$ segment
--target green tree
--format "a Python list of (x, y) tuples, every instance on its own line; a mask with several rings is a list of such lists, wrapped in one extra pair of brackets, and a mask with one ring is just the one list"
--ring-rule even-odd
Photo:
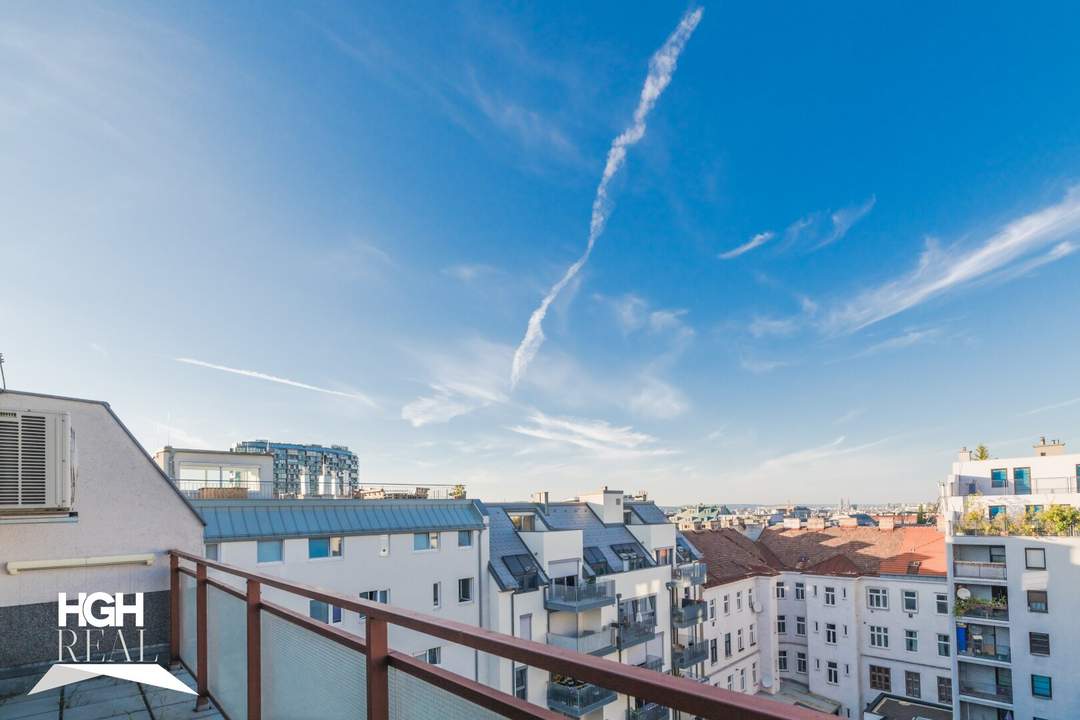
[(973, 452), (972, 456), (974, 460), (986, 460), (990, 459), (989, 449), (983, 444), (980, 443)]
[(920, 503), (917, 513), (916, 522), (917, 525), (921, 525), (925, 524), (926, 520), (924, 505)]
[(1038, 520), (1045, 532), (1055, 535), (1066, 535), (1075, 532), (1080, 526), (1080, 510), (1070, 505), (1053, 505), (1040, 513)]

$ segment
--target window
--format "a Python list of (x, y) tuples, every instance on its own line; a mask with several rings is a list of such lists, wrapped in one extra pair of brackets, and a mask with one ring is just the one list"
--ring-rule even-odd
[(827, 606), (836, 606), (836, 597), (835, 588), (826, 586), (824, 589), (824, 604)]
[(330, 605), (330, 620), (331, 624), (341, 624), (343, 617), (343, 613), (341, 607)]
[(829, 661), (831, 662), (827, 662), (827, 681), (829, 684), (836, 685), (838, 684), (839, 676), (838, 666), (836, 662)]
[(751, 681), (752, 685), (756, 687), (757, 683), (757, 662), (753, 662), (751, 665)]
[(458, 547), (466, 548), (472, 546), (473, 542), (473, 535), (471, 530), (459, 530), (457, 535), (458, 537)]
[(887, 589), (883, 588), (868, 588), (868, 607), (872, 609), (888, 609), (889, 606)]
[(835, 645), (837, 641), (837, 636), (836, 625), (833, 623), (826, 623), (825, 640), (826, 643)]
[(796, 619), (796, 635), (803, 636), (807, 635), (805, 617), (797, 616)]
[(776, 582), (776, 599), (784, 599), (786, 595), (786, 590), (784, 582)]
[(209, 543), (205, 545), (204, 554), (205, 558), (214, 561), (219, 561), (220, 552), (218, 543)]
[(1006, 509), (1004, 505), (996, 505), (988, 507), (988, 517), (992, 522), (997, 516), (1005, 513)]
[(805, 584), (801, 582), (797, 582), (795, 585), (795, 600), (805, 600)]
[(715, 598), (709, 599), (708, 608), (708, 616), (710, 620), (715, 620), (716, 614), (716, 602)]
[(730, 596), (726, 594), (723, 597), (723, 612), (725, 616), (730, 614)]
[(710, 647), (710, 660), (712, 664), (716, 664), (719, 658), (718, 655), (718, 648), (717, 639), (714, 638), (710, 640), (709, 649)]
[(732, 648), (731, 633), (725, 633), (724, 638), (724, 649), (725, 657), (729, 659), (732, 655)]
[(342, 557), (343, 539), (340, 535), (332, 537), (320, 537), (308, 539), (308, 553), (309, 559), (315, 559), (331, 557)]
[(917, 698), (921, 698), (921, 675), (917, 672), (909, 671), (905, 671), (905, 692), (908, 697)]
[(733, 675), (729, 674), (727, 677), (727, 690), (732, 691), (734, 690), (734, 684)]
[(528, 666), (516, 666), (514, 672), (514, 696), (523, 700), (527, 700), (528, 690), (527, 691)]
[(1007, 481), (1007, 468), (997, 468), (995, 469), (991, 469), (991, 488), (1002, 488), (1006, 487)]
[(473, 598), (472, 595), (472, 578), (463, 578), (458, 580), (458, 602), (461, 603), (471, 602)]
[(1025, 548), (1025, 563), (1027, 569), (1046, 570), (1045, 552), (1044, 548)]
[(1029, 643), (1030, 653), (1034, 655), (1050, 656), (1050, 638), (1048, 633), (1029, 632)]
[(938, 702), (945, 704), (952, 704), (952, 677), (938, 676), (937, 680)]
[(655, 550), (656, 562), (657, 565), (673, 565), (673, 552), (671, 548), (660, 548)]
[(780, 650), (778, 654), (778, 670), (781, 672), (788, 672), (788, 650)]
[(439, 543), (439, 534), (436, 532), (428, 533), (414, 533), (414, 551), (418, 551), (437, 550)]
[(754, 647), (756, 644), (755, 625), (751, 623), (748, 630), (749, 638), (749, 643), (750, 647)]
[(782, 615), (777, 615), (777, 634), (786, 634), (786, 616)]
[(329, 621), (329, 605), (324, 602), (316, 600), (309, 600), (309, 616), (313, 619), (326, 623)]
[(870, 686), (872, 689), (881, 690), (887, 692), (891, 692), (891, 679), (890, 668), (873, 665), (869, 665)]
[(905, 630), (905, 649), (909, 652), (918, 652), (918, 632), (915, 630)]
[(950, 657), (950, 636), (947, 634), (937, 633), (937, 643), (938, 655), (944, 657)]
[(437, 608), (441, 607), (441, 582), (435, 582), (432, 586), (432, 595), (433, 607)]
[(739, 669), (740, 685), (740, 691), (746, 691), (746, 672), (744, 668)]
[(372, 590), (359, 593), (360, 598), (373, 602), (376, 602), (382, 604), (389, 604), (389, 589), (385, 589), (383, 590)]
[(888, 648), (889, 644), (888, 637), (888, 629), (883, 626), (878, 626), (870, 625), (870, 643), (871, 647)]
[(611, 567), (601, 550), (595, 546), (588, 546), (583, 548), (583, 554), (585, 561), (596, 575), (604, 575), (613, 573)]
[(917, 591), (911, 590), (902, 590), (902, 604), (904, 612), (913, 613), (918, 612), (918, 598)]
[(743, 634), (743, 630), (741, 628), (736, 631), (737, 643), (737, 649), (740, 653), (745, 649), (744, 644)]
[(742, 611), (742, 591), (737, 591), (735, 596), (736, 598), (736, 602), (735, 607), (737, 612)]
[(530, 612), (529, 614), (524, 614), (519, 617), (519, 626), (518, 637), (525, 640), (532, 640), (532, 620), (533, 616)]
[(805, 652), (797, 652), (796, 662), (796, 672), (802, 674), (807, 674), (807, 658)]
[(947, 615), (949, 611), (948, 608), (948, 596), (944, 593), (935, 593), (936, 611), (938, 614)]
[(415, 657), (431, 665), (441, 665), (441, 647), (436, 647), (416, 654)]
[(1052, 699), (1052, 679), (1048, 676), (1031, 674), (1031, 692), (1034, 697), (1048, 699)]
[(257, 542), (257, 563), (281, 562), (283, 557), (282, 540), (261, 540)]
[(535, 531), (535, 515), (531, 513), (512, 513), (507, 514), (516, 530), (530, 532)]
[(1046, 591), (1041, 591), (1029, 590), (1027, 593), (1027, 600), (1029, 612), (1048, 613), (1048, 597)]

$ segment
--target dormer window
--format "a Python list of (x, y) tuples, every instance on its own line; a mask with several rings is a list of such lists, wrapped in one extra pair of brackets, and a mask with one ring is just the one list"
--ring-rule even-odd
[(535, 515), (532, 513), (510, 513), (509, 517), (516, 530), (531, 532), (536, 530)]

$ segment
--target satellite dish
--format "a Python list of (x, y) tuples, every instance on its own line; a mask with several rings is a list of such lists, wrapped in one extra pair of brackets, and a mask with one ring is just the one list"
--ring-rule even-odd
[(962, 587), (957, 589), (956, 593), (957, 597), (961, 599), (966, 600), (971, 598), (971, 592), (968, 588)]

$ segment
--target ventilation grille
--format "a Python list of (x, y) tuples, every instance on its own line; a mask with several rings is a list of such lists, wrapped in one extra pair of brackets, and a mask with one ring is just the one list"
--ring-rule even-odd
[(41, 415), (25, 414), (14, 417), (9, 413), (4, 413), (0, 418), (0, 505), (43, 506), (47, 503), (47, 418)]

